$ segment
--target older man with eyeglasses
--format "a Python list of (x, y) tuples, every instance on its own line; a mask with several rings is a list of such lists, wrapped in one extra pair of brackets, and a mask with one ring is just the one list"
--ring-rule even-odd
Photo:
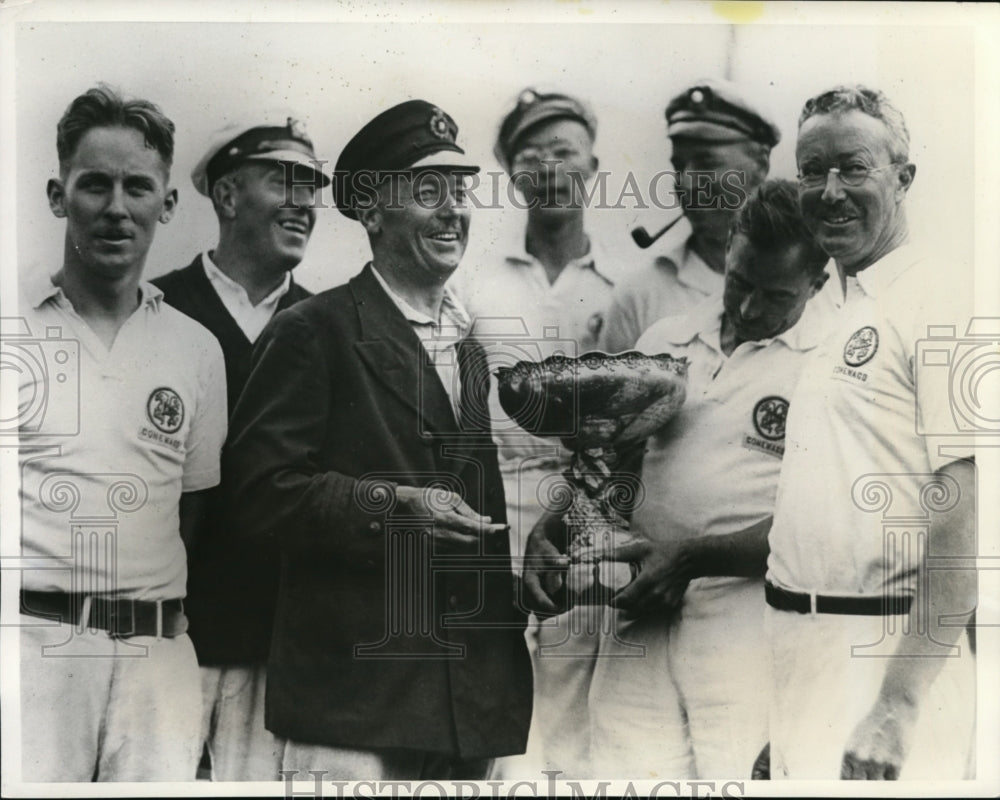
[(805, 366), (787, 419), (786, 450), (771, 533), (766, 589), (774, 684), (770, 725), (772, 777), (870, 779), (967, 777), (974, 724), (974, 665), (963, 630), (975, 605), (975, 469), (969, 437), (957, 428), (947, 388), (929, 379), (920, 343), (932, 325), (967, 330), (971, 297), (959, 263), (939, 264), (910, 241), (904, 202), (917, 171), (908, 154), (909, 137), (902, 115), (882, 93), (861, 86), (836, 88), (807, 101), (801, 115), (796, 153), (803, 217), (819, 244), (836, 261), (845, 304), (830, 334)]

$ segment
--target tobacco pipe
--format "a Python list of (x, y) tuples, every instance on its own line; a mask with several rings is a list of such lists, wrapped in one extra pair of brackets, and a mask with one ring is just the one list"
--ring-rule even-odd
[(640, 226), (634, 229), (630, 232), (633, 239), (638, 246), (643, 249), (649, 248), (652, 244), (660, 238), (679, 222), (685, 216), (682, 214), (669, 222), (656, 234), (651, 236), (644, 227)]

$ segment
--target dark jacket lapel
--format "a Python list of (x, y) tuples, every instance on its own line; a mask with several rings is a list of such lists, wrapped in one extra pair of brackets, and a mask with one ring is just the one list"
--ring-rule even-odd
[(421, 418), (421, 432), (453, 433), (458, 429), (449, 398), (433, 365), (417, 334), (372, 273), (373, 268), (369, 263), (361, 273), (350, 280), (349, 285), (353, 295), (361, 331), (361, 339), (353, 344), (359, 357), (373, 376), (391, 393)]
[(206, 274), (201, 253), (195, 257), (189, 268), (183, 271), (189, 284), (189, 291), (192, 302), (202, 307), (195, 318), (202, 320), (213, 320), (217, 337), (244, 343), (248, 346), (251, 344), (222, 301)]

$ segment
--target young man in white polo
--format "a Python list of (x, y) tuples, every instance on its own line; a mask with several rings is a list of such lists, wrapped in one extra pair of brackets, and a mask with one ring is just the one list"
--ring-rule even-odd
[(48, 181), (48, 197), (53, 214), (66, 220), (64, 260), (56, 274), (23, 276), (21, 314), (32, 335), (69, 341), (63, 358), (53, 357), (52, 379), (78, 381), (79, 393), (50, 391), (48, 407), (34, 408), (31, 400), (46, 389), (44, 372), (23, 372), (18, 389), (23, 431), (20, 463), (22, 555), (45, 566), (22, 570), (20, 631), (22, 780), (30, 781), (111, 781), (194, 780), (198, 760), (201, 699), (198, 668), (183, 608), (187, 577), (185, 539), (202, 510), (205, 491), (219, 482), (219, 457), (226, 430), (224, 367), (220, 347), (208, 331), (164, 303), (160, 292), (140, 279), (157, 224), (170, 221), (178, 195), (169, 185), (174, 126), (155, 105), (144, 100), (126, 100), (102, 85), (74, 99), (58, 124), (59, 177)]

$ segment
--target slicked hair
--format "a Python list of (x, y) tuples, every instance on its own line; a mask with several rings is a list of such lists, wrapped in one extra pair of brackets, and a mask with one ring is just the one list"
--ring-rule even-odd
[(120, 92), (102, 83), (74, 99), (63, 114), (57, 126), (57, 149), (60, 165), (65, 165), (73, 156), (83, 136), (91, 129), (105, 127), (120, 127), (134, 129), (143, 135), (146, 146), (157, 150), (169, 171), (173, 160), (175, 124), (153, 103), (142, 99), (125, 100)]
[(799, 117), (799, 128), (810, 117), (823, 114), (836, 114), (857, 110), (881, 121), (886, 127), (889, 133), (889, 144), (890, 154), (894, 162), (905, 161), (909, 158), (909, 135), (903, 115), (881, 91), (860, 85), (850, 86), (838, 86), (807, 100)]
[(788, 180), (772, 179), (763, 182), (752, 191), (747, 200), (737, 213), (730, 228), (730, 237), (739, 234), (745, 236), (754, 247), (766, 251), (774, 251), (799, 246), (805, 247), (805, 263), (809, 274), (818, 275), (828, 262), (829, 256), (821, 249), (806, 226), (799, 207), (797, 184)]

